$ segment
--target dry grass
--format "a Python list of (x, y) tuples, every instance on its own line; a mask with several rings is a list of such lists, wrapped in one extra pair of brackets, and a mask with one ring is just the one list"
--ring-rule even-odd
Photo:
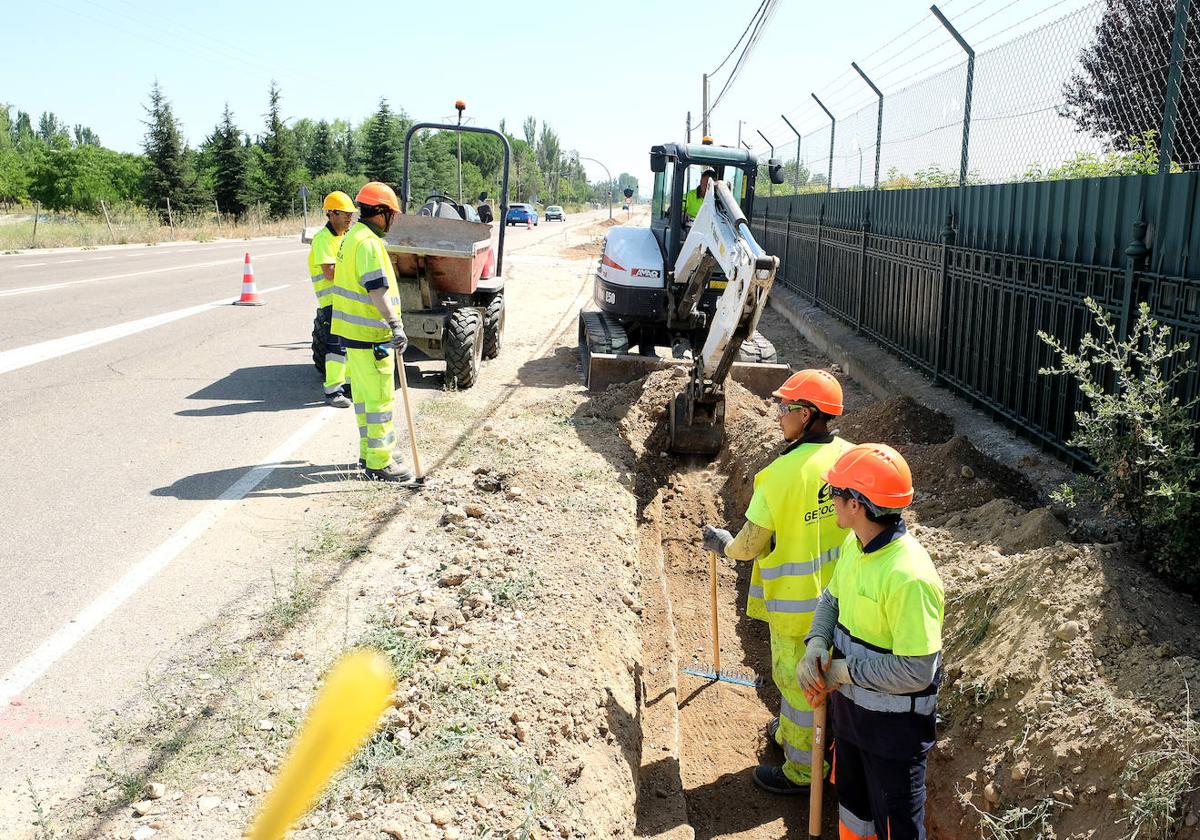
[[(140, 209), (114, 209), (110, 211), (112, 225), (111, 231), (103, 216), (80, 214), (45, 214), (38, 220), (35, 240), (32, 210), (0, 217), (0, 252), (40, 248), (71, 247), (91, 247), (116, 244), (152, 244), (177, 241), (207, 241), (272, 236), (299, 235), (304, 223), (302, 216), (271, 220), (252, 211), (244, 221), (236, 222), (226, 217), (218, 220), (215, 213), (175, 214), (175, 226), (161, 224), (156, 214)], [(310, 213), (308, 222), (313, 225), (315, 217)]]

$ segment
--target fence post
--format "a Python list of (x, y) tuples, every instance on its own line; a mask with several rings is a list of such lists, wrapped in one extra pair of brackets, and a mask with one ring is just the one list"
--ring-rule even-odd
[(930, 10), (957, 42), (968, 56), (964, 104), (963, 130), (959, 182), (959, 186), (965, 186), (967, 176), (969, 156), (969, 142), (975, 53), (972, 48), (944, 15), (936, 5), (931, 5)]
[(867, 271), (867, 242), (870, 230), (870, 208), (869, 203), (864, 211), (863, 221), (861, 227), (860, 259), (857, 285), (855, 325), (856, 332), (861, 333), (862, 327), (863, 302), (865, 285), (865, 278)]
[(781, 114), (780, 116), (796, 136), (797, 140), (796, 161), (794, 193), (798, 195), (800, 187), (800, 167), (801, 143), (802, 137), (800, 133), (791, 123), (785, 115)]
[(815, 306), (820, 306), (818, 299), (819, 295), (821, 249), (823, 234), (823, 221), (825, 206), (823, 201), (820, 206), (818, 214), (816, 247), (813, 268), (813, 276), (812, 301)]
[(166, 196), (166, 204), (168, 212), (169, 223), (172, 230), (172, 238), (174, 238), (174, 229), (173, 212), (171, 206), (170, 198)]
[(1124, 252), (1128, 258), (1125, 269), (1125, 279), (1121, 305), (1118, 340), (1124, 341), (1128, 338), (1133, 317), (1137, 273), (1144, 270), (1150, 250), (1145, 241), (1148, 225), (1144, 214), (1144, 202), (1139, 208), (1138, 218), (1132, 225), (1133, 239)]
[(954, 214), (952, 210), (947, 216), (945, 225), (941, 232), (942, 248), (937, 332), (935, 336), (935, 343), (933, 363), (933, 384), (941, 384), (943, 377), (946, 338), (949, 326), (950, 282), (949, 274), (950, 250), (956, 242), (956, 234)]
[(785, 235), (783, 253), (783, 259), (781, 268), (784, 278), (785, 285), (792, 286), (788, 281), (788, 273), (787, 268), (789, 261), (789, 257), (791, 233), (791, 223), (793, 206), (793, 202), (789, 200), (785, 221)]
[(116, 244), (115, 234), (114, 234), (109, 214), (104, 200), (102, 198), (100, 201), (105, 218), (109, 234), (113, 244)]
[(35, 210), (33, 224), (33, 229), (31, 239), (30, 248), (36, 247), (36, 236), (38, 223), (38, 219), (40, 215), (40, 203), (35, 200)]
[(879, 183), (881, 152), (882, 125), (884, 105), (884, 96), (882, 92), (855, 62), (851, 62), (852, 67), (876, 95), (878, 99), (877, 126), (875, 149), (874, 189), (879, 189)]
[(831, 120), (831, 133), (827, 179), (827, 192), (831, 192), (832, 188), (832, 170), (834, 151), (834, 145), (836, 129), (836, 119), (830, 111), (824, 105), (815, 93), (810, 93), (812, 97)]
[(1178, 108), (1179, 85), (1189, 13), (1190, 0), (1176, 0), (1174, 29), (1172, 36), (1169, 70), (1165, 96), (1160, 141), (1158, 174), (1169, 173), (1171, 160), (1173, 156), (1173, 144)]

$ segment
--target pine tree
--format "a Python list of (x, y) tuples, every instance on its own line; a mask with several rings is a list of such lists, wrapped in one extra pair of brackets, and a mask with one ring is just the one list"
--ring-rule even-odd
[(365, 145), (363, 152), (364, 172), (369, 179), (399, 186), (402, 167), (396, 141), (396, 121), (385, 99), (381, 98), (379, 109), (373, 117), (367, 131)]
[(308, 170), (312, 176), (317, 177), (332, 172), (339, 171), (338, 153), (335, 147), (329, 122), (322, 120), (317, 123), (314, 133), (311, 151), (307, 161)]
[(208, 141), (212, 147), (214, 160), (213, 191), (214, 197), (221, 212), (232, 214), (239, 218), (243, 216), (248, 208), (247, 195), (248, 162), (240, 130), (234, 125), (231, 111), (226, 103), (221, 123), (217, 125)]
[(344, 163), (344, 172), (353, 175), (358, 175), (362, 173), (362, 165), (359, 145), (355, 140), (353, 127), (346, 123), (344, 129), (335, 142), (336, 151)]
[(144, 191), (150, 205), (158, 210), (166, 219), (166, 201), (169, 197), (177, 205), (184, 204), (185, 188), (183, 143), (179, 125), (173, 114), (172, 107), (155, 80), (150, 95), (150, 104), (145, 109), (149, 117), (145, 123), (148, 128), (143, 144), (147, 160)]
[(300, 181), (299, 163), (290, 131), (282, 119), (280, 105), (281, 95), (277, 84), (272, 80), (269, 93), (269, 111), (266, 117), (266, 133), (261, 142), (264, 180), (268, 191), (265, 197), (273, 216), (282, 217), (291, 212)]

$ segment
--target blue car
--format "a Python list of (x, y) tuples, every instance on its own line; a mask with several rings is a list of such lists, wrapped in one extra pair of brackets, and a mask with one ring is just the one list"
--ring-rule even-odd
[(505, 220), (506, 225), (527, 224), (531, 221), (534, 226), (539, 225), (539, 215), (535, 208), (528, 204), (519, 203), (510, 205)]

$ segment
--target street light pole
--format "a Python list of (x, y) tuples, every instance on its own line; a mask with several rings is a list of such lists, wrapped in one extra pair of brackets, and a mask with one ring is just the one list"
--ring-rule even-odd
[[(462, 168), (461, 132), (456, 132), (457, 149), (458, 179), (458, 202), (461, 207), (463, 199)], [(462, 126), (462, 116), (466, 106), (464, 100), (456, 100), (455, 105), (458, 115), (458, 125)]]
[(608, 191), (609, 219), (612, 220), (612, 190), (615, 189), (616, 185), (612, 178), (611, 174), (605, 165), (601, 162), (593, 158), (583, 156), (579, 156), (579, 160), (586, 160), (595, 163), (603, 168), (609, 180), (611, 187)]

